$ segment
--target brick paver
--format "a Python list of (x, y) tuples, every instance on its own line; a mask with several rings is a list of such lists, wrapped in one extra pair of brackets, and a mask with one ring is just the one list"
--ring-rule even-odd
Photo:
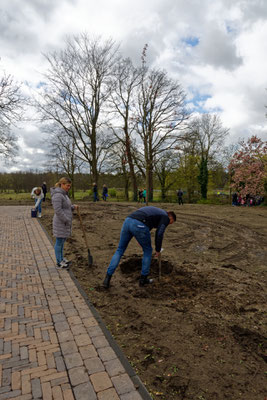
[(30, 206), (0, 206), (0, 400), (17, 398), (23, 400), (38, 399), (87, 400), (134, 400), (151, 399), (141, 383), (128, 366), (124, 358), (101, 324), (98, 323), (98, 317), (79, 290), (68, 271), (56, 269), (53, 246), (36, 218), (30, 218)]

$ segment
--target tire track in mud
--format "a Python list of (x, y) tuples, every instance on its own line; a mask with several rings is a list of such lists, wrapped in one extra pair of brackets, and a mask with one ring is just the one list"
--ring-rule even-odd
[[(179, 230), (185, 230), (185, 234), (179, 235), (181, 239), (181, 243), (173, 243), (177, 248), (181, 247), (188, 246), (188, 250), (200, 255), (208, 252), (212, 254), (217, 262), (226, 264), (226, 268), (231, 268), (231, 263), (234, 268), (238, 268), (244, 270), (248, 269), (243, 264), (247, 264), (248, 262), (262, 264), (266, 263), (267, 257), (267, 249), (265, 236), (246, 227), (246, 226), (217, 218), (206, 216), (176, 212), (178, 223), (179, 221)], [(177, 234), (177, 228), (171, 235)], [(235, 263), (243, 266), (241, 267), (236, 267)]]

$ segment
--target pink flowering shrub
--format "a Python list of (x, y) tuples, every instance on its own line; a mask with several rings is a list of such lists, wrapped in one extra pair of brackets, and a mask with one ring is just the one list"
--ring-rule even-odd
[(244, 197), (248, 194), (252, 196), (258, 195), (263, 196), (267, 186), (267, 142), (264, 142), (256, 136), (252, 136), (245, 144), (244, 140), (241, 144), (241, 149), (235, 153), (229, 165), (229, 171), (231, 175), (231, 187), (243, 197)]

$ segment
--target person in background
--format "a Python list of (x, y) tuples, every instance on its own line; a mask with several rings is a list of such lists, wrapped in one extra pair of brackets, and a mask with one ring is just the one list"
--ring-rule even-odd
[(94, 202), (99, 201), (98, 195), (98, 191), (97, 184), (95, 183), (93, 183), (93, 200)]
[(237, 206), (238, 204), (238, 195), (235, 191), (232, 196), (232, 204), (233, 206)]
[(143, 198), (143, 191), (144, 190), (140, 189), (138, 191), (138, 202), (141, 203)]
[(105, 184), (103, 185), (102, 196), (103, 200), (106, 201), (108, 196), (108, 189), (106, 185)]
[(179, 205), (183, 205), (183, 192), (180, 188), (177, 192), (178, 199), (178, 203)]
[(144, 203), (146, 202), (146, 190), (144, 187), (142, 194)]
[(146, 206), (140, 208), (129, 215), (124, 222), (121, 231), (119, 244), (117, 249), (110, 262), (103, 284), (104, 288), (108, 289), (110, 285), (110, 280), (118, 265), (122, 256), (124, 253), (131, 239), (135, 237), (137, 241), (141, 246), (143, 250), (143, 255), (141, 275), (139, 282), (140, 287), (153, 282), (148, 277), (150, 271), (150, 267), (152, 255), (151, 237), (150, 230), (156, 227), (155, 242), (156, 256), (158, 257), (160, 253), (164, 234), (166, 227), (176, 221), (176, 216), (174, 212), (170, 211), (168, 212), (159, 208), (151, 206)]
[(42, 201), (44, 197), (44, 195), (41, 187), (35, 187), (32, 189), (31, 196), (35, 201), (35, 208), (38, 212), (38, 217), (41, 218), (42, 206)]
[(44, 195), (43, 201), (45, 202), (47, 191), (47, 187), (46, 182), (43, 182), (42, 186), (42, 190)]
[(63, 177), (54, 185), (56, 186), (50, 189), (51, 195), (52, 204), (54, 209), (53, 226), (53, 234), (56, 238), (55, 248), (55, 253), (56, 257), (57, 267), (64, 269), (69, 267), (70, 262), (64, 258), (63, 252), (64, 250), (64, 244), (67, 238), (71, 236), (72, 224), (72, 214), (74, 210), (78, 208), (78, 206), (72, 204), (69, 198), (68, 193), (71, 187), (71, 181), (68, 177)]

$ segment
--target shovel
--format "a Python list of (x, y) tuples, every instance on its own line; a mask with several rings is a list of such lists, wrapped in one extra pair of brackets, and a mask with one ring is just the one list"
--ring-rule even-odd
[(93, 265), (93, 258), (90, 252), (87, 240), (87, 236), (86, 235), (85, 230), (80, 213), (79, 207), (78, 206), (77, 211), (79, 218), (81, 226), (83, 233), (84, 238), (88, 253), (88, 265), (89, 267)]
[(161, 279), (161, 251), (158, 256), (158, 260), (159, 272), (159, 282)]

